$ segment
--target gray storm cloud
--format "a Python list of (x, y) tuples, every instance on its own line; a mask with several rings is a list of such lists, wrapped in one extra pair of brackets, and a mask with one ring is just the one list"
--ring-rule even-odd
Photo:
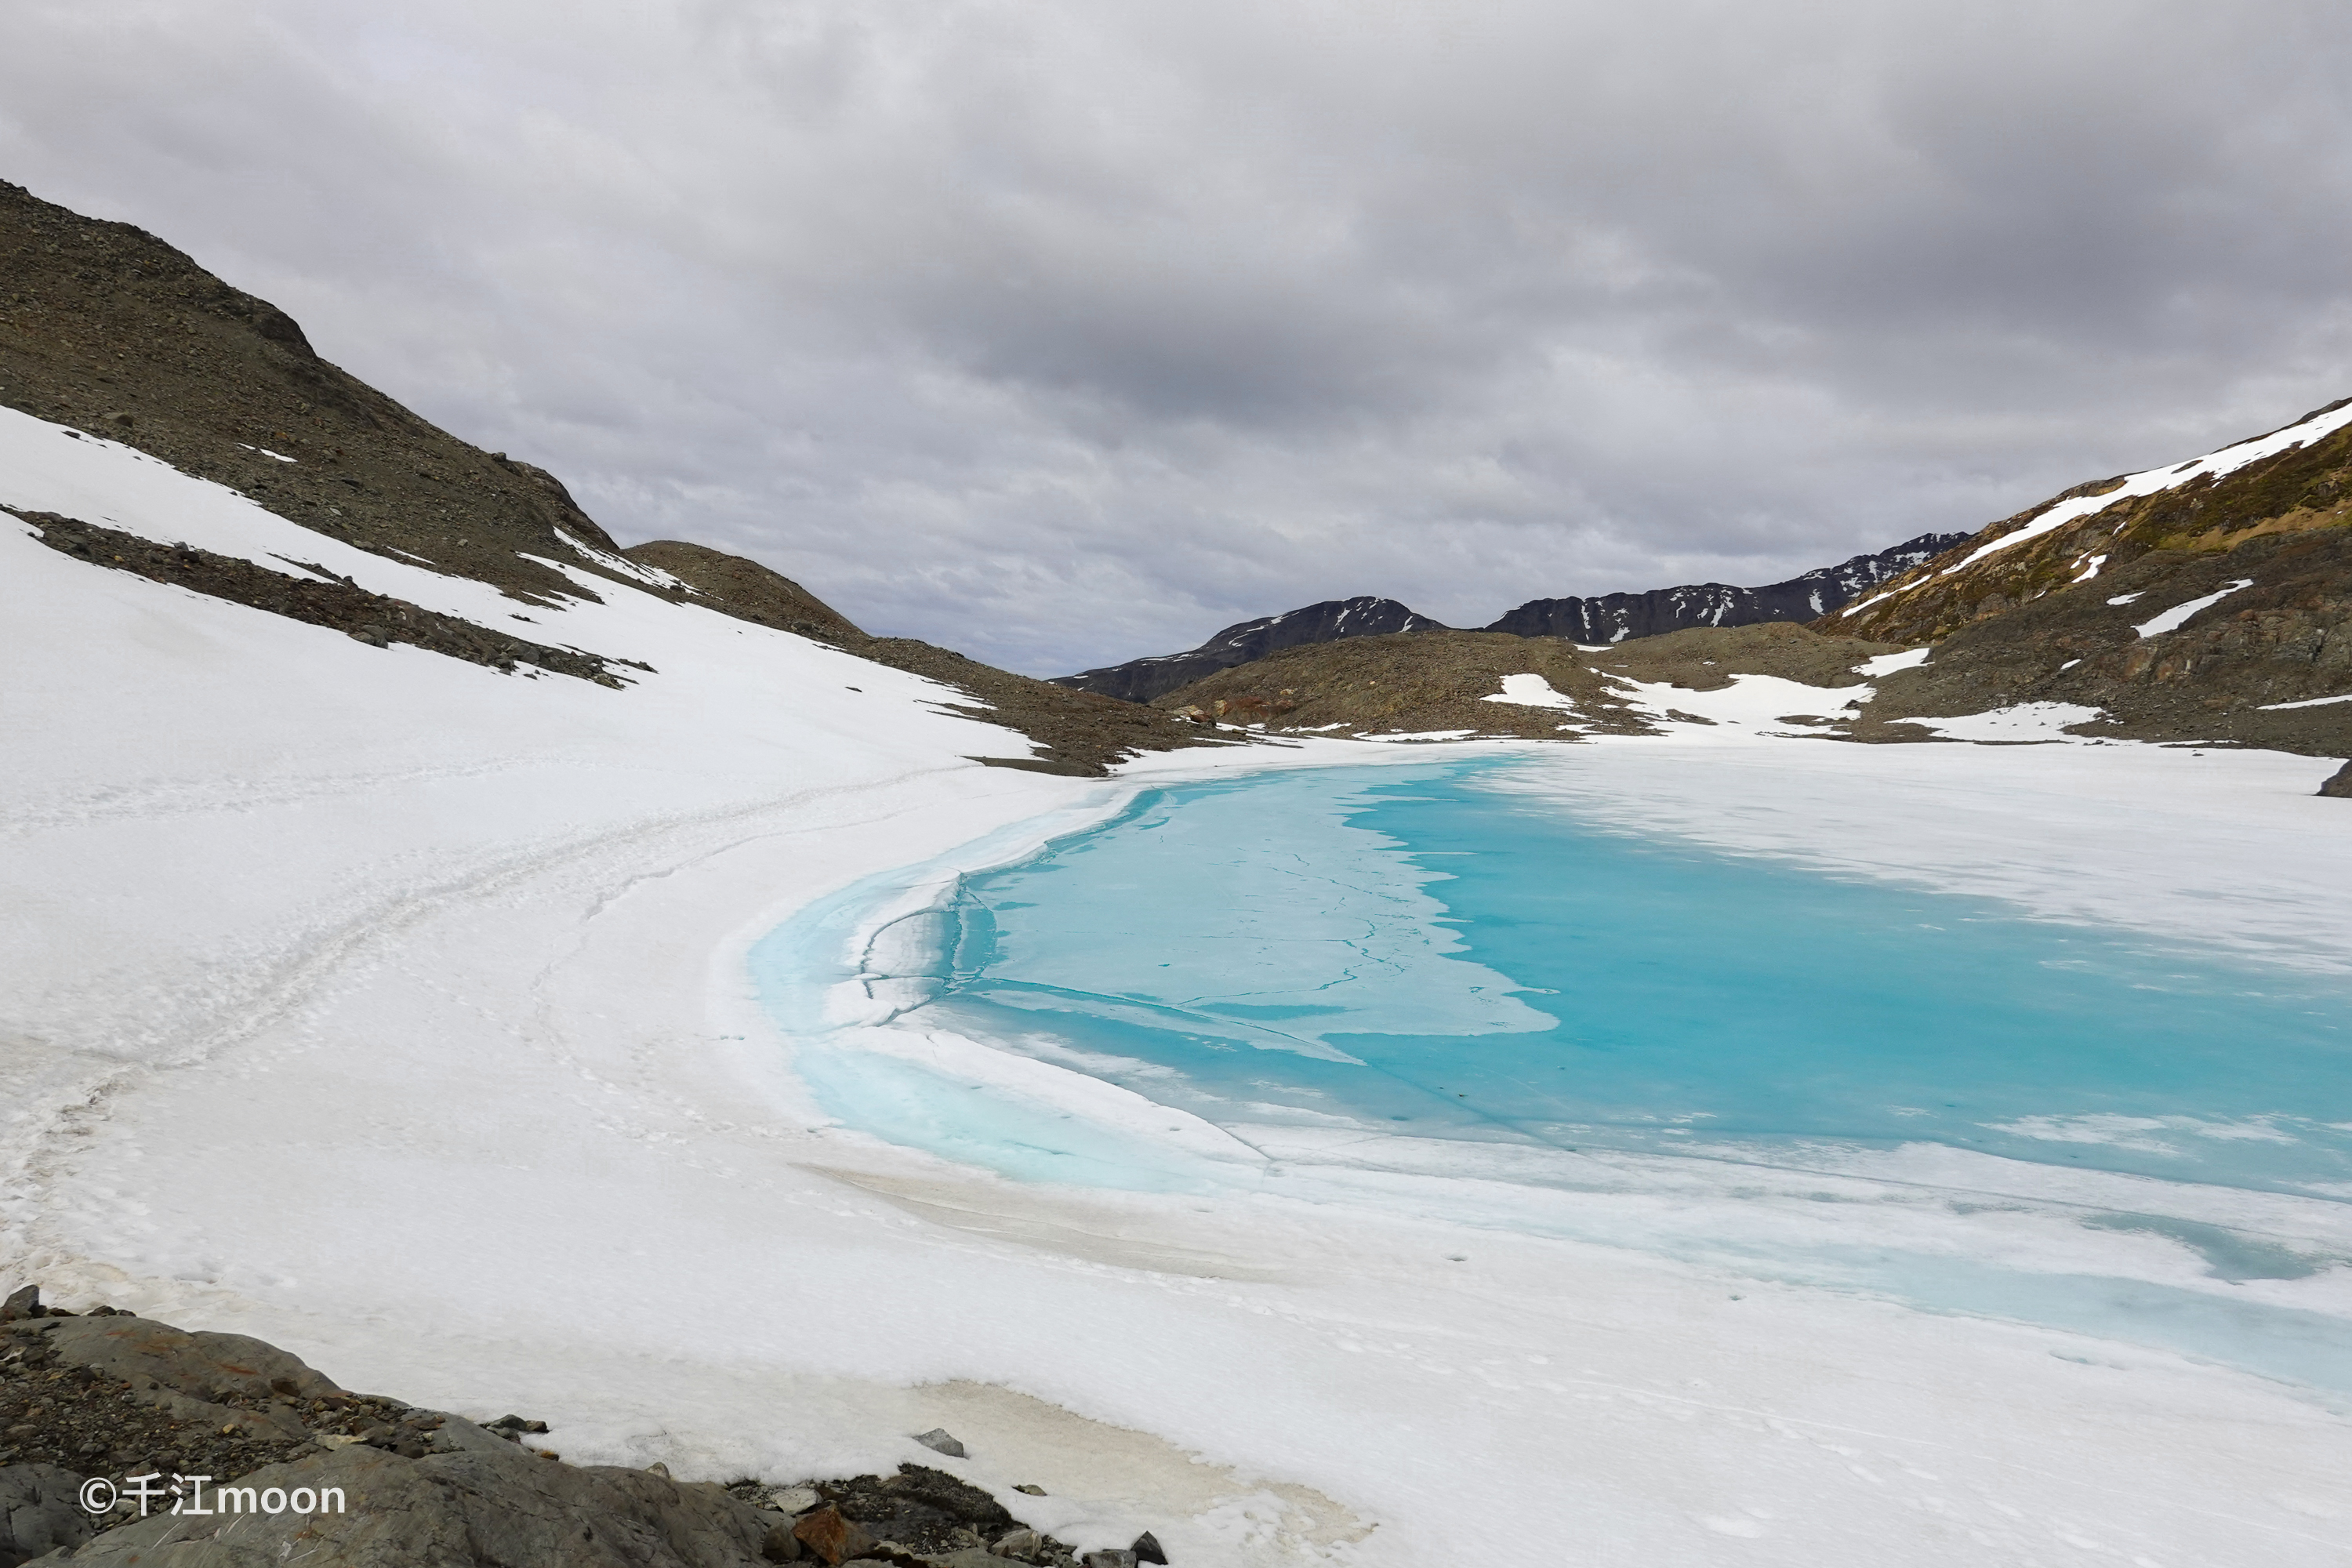
[(1972, 527), (2076, 480), (2189, 454), (2352, 392), (2352, 48), (2336, 6), (2284, 0), (2258, 17), (2204, 5), (1442, 5), (542, 3), (327, 4), (17, 0), (0, 61), (0, 174), (81, 209), (140, 223), (298, 315), (323, 353), (467, 437), (545, 462), (624, 540), (677, 534), (744, 551), (792, 573), (862, 622), (1044, 674), (1191, 644), (1226, 622), (1349, 593), (1385, 593), (1461, 625), (1531, 597), (1712, 578), (1759, 583), (1932, 528)]

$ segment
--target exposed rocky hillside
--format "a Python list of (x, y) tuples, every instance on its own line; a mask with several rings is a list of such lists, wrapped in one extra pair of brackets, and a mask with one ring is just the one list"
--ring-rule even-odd
[(1286, 648), (1343, 639), (1448, 629), (1396, 601), (1374, 596), (1360, 596), (1322, 603), (1225, 627), (1193, 650), (1164, 656), (1153, 656), (1054, 679), (1055, 685), (1145, 703), (1204, 678), (1214, 671), (1244, 664)]
[(2231, 742), (2320, 755), (2352, 754), (2352, 701), (2328, 701), (2352, 694), (2352, 400), (2346, 399), (2277, 430), (2179, 465), (2086, 484), (1990, 526), (1841, 613), (1814, 622), (1817, 628), (1936, 649), (1926, 665), (1884, 680), (1860, 734), (1901, 739), (1900, 718), (1955, 715), (2025, 703), (2069, 704), (2083, 710), (2076, 733), (2168, 741)]
[[(955, 685), (979, 700), (988, 718), (1027, 733), (1042, 754), (997, 762), (1087, 774), (1132, 752), (1206, 742), (1199, 731), (1125, 704), (1002, 671), (912, 639), (870, 637), (804, 589), (769, 568), (691, 543), (663, 541), (622, 551), (551, 473), (502, 454), (485, 452), (443, 431), (316, 354), (298, 323), (276, 307), (228, 285), (164, 242), (131, 226), (91, 220), (0, 181), (0, 405), (104, 437), (238, 490), (285, 520), (365, 551), (491, 584), (528, 605), (597, 595), (547, 563), (553, 561), (627, 591), (650, 592), (834, 644), (855, 655)], [(402, 642), (503, 668), (525, 662), (619, 687), (631, 673), (594, 649), (553, 649), (315, 579), (288, 578), (194, 552), (131, 548), (94, 520), (51, 517), (42, 542), (94, 566), (130, 571), (375, 643)], [(12, 500), (0, 473), (0, 508)]]
[(858, 627), (796, 582), (760, 563), (698, 544), (677, 541), (656, 541), (627, 548), (623, 553), (638, 563), (667, 574), (734, 616), (837, 645), (866, 636)]
[(1866, 590), (1932, 558), (1969, 537), (1964, 534), (1927, 533), (1879, 552), (1858, 554), (1836, 565), (1814, 569), (1783, 582), (1753, 588), (1711, 583), (1628, 594), (1532, 600), (1504, 615), (1486, 629), (1527, 637), (1556, 637), (1591, 645), (1612, 644), (1699, 626), (1731, 627), (1761, 623), (1807, 621), (1841, 607)]
[[(1201, 720), (1286, 731), (1356, 734), (1466, 732), (1556, 740), (1593, 733), (1648, 733), (1656, 729), (1656, 714), (1629, 700), (1627, 680), (1695, 690), (1719, 690), (1739, 674), (1769, 675), (1823, 689), (1860, 688), (1865, 682), (1853, 668), (1867, 658), (1898, 650), (1783, 622), (1733, 628), (1695, 628), (1591, 652), (1565, 639), (1525, 638), (1495, 632), (1443, 631), (1299, 647), (1211, 677), (1159, 700), (1158, 706)], [(1528, 691), (1537, 701), (1494, 700), (1529, 676), (1540, 677), (1545, 689)]]
[[(1688, 584), (1643, 593), (1531, 600), (1496, 619), (1486, 632), (1604, 645), (1696, 627), (1807, 621), (1963, 541), (1966, 534), (1928, 534), (1761, 588), (1717, 584)], [(1322, 603), (1226, 627), (1193, 650), (1140, 658), (1055, 679), (1056, 684), (1139, 702), (1152, 701), (1208, 677), (1289, 648), (1346, 639), (1451, 629), (1392, 599), (1364, 596)]]
[(578, 508), (562, 484), (541, 468), (462, 443), (317, 355), (299, 327), (281, 310), (220, 280), (175, 248), (131, 226), (91, 220), (0, 182), (0, 404), (130, 444), (187, 472), (236, 488), (282, 517), (373, 552), (414, 559), (530, 597), (580, 591), (542, 562), (550, 559), (622, 581), (614, 542)]

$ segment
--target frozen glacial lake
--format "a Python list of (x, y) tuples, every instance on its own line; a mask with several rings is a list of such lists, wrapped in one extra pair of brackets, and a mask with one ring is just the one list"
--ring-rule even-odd
[[(875, 1026), (804, 1038), (794, 1064), (832, 1116), (881, 1138), (1021, 1179), (1152, 1192), (1249, 1187), (1305, 1201), (1381, 1205), (1462, 1222), (1634, 1247), (1738, 1274), (1880, 1294), (1922, 1308), (2009, 1317), (2171, 1349), (2341, 1394), (2352, 1392), (2352, 981), (2213, 946), (2193, 924), (2153, 932), (2039, 918), (2011, 902), (1826, 871), (1601, 822), (1524, 787), (1525, 763), (1507, 758), (1265, 773), (1148, 790), (1119, 815), (1011, 865), (952, 879), (947, 898), (890, 923), (865, 948), (860, 983), (890, 1005)], [(762, 950), (772, 977), (800, 942), (787, 931)], [(1024, 1078), (989, 1067), (989, 1056), (1030, 1063)], [(1127, 1091), (1089, 1100), (1077, 1079)]]

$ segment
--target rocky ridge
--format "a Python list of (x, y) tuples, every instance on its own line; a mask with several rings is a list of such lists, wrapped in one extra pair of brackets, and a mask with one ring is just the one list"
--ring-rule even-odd
[(1505, 614), (1486, 629), (1525, 637), (1555, 637), (1590, 645), (1605, 645), (1699, 627), (1732, 627), (1769, 622), (1803, 622), (1837, 609), (1871, 588), (1939, 554), (1969, 536), (1930, 532), (1878, 552), (1861, 553), (1835, 565), (1813, 569), (1784, 582), (1751, 588), (1711, 583), (1630, 594), (1532, 600)]
[[(890, 1563), (901, 1568), (1127, 1568), (1168, 1558), (1149, 1532), (1129, 1548), (1082, 1553), (1025, 1525), (992, 1495), (933, 1467), (902, 1464), (896, 1475), (779, 1483), (747, 1478), (729, 1483), (678, 1481), (665, 1468), (572, 1466), (539, 1442), (548, 1425), (510, 1415), (487, 1424), (345, 1390), (289, 1353), (247, 1336), (184, 1331), (102, 1306), (79, 1316), (48, 1307), (26, 1286), (0, 1306), (0, 1568), (30, 1562), (256, 1568), (292, 1560), (340, 1568), (745, 1568), (772, 1563)], [(921, 1439), (943, 1453), (961, 1454), (951, 1436), (937, 1432)]]
[[(1727, 627), (1770, 622), (1810, 620), (1965, 539), (1966, 535), (1932, 533), (1759, 588), (1708, 583), (1631, 594), (1530, 600), (1497, 618), (1484, 631), (1523, 637), (1557, 637), (1599, 646), (1701, 626)], [(1196, 648), (1055, 678), (1055, 684), (1148, 703), (1229, 668), (1266, 658), (1288, 648), (1354, 638), (1454, 630), (1392, 599), (1361, 596), (1325, 602), (1225, 627)]]

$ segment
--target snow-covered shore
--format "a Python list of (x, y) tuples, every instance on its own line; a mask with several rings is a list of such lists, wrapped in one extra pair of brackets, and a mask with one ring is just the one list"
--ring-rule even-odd
[[(1122, 1544), (1148, 1525), (1178, 1563), (2266, 1563), (2352, 1561), (2352, 1423), (2308, 1393), (2172, 1356), (1801, 1287), (1761, 1287), (1630, 1249), (1512, 1235), (1265, 1192), (1175, 1196), (1024, 1187), (823, 1124), (747, 972), (752, 946), (793, 912), (895, 867), (988, 858), (1113, 809), (1137, 784), (1213, 769), (1428, 756), (1323, 741), (1281, 754), (1158, 757), (1093, 786), (967, 762), (1024, 750), (1018, 736), (935, 710), (942, 689), (792, 637), (595, 581), (606, 603), (547, 612), (329, 542), (137, 455), (0, 411), (0, 500), (265, 561), (289, 555), (426, 606), (655, 667), (625, 692), (359, 642), (61, 557), (0, 521), (0, 626), (7, 640), (0, 805), (0, 1095), (6, 1139), (0, 1278), (280, 1342), (348, 1384), (473, 1413), (544, 1415), (567, 1457), (785, 1479), (925, 1459), (905, 1434), (946, 1425), (973, 1453), (953, 1468), (985, 1485), (1045, 1484), (1023, 1516), (1081, 1545)], [(2208, 900), (2232, 934), (2321, 956), (2346, 921), (2343, 804), (2304, 801), (2325, 764), (2122, 748), (1855, 748), (1735, 734), (1564, 751), (1559, 789), (1635, 826), (1890, 876), (1943, 877), (2074, 918)]]

